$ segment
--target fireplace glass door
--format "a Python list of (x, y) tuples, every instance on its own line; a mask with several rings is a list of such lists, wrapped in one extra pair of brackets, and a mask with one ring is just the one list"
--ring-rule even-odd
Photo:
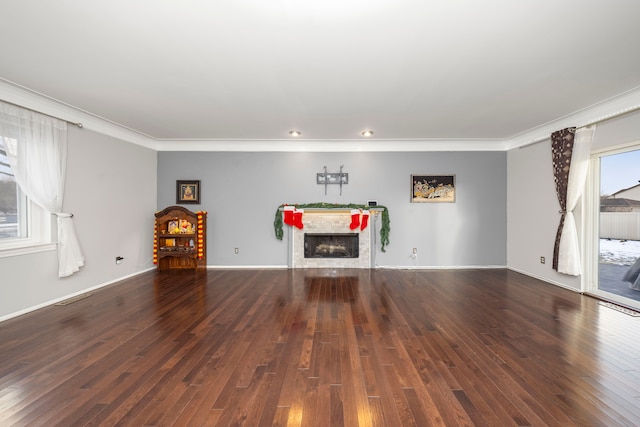
[(359, 233), (353, 233), (331, 234), (327, 233), (305, 233), (304, 240), (304, 258), (359, 258)]

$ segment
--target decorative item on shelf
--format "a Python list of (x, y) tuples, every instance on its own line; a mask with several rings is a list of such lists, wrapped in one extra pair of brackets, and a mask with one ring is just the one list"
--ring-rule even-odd
[(154, 265), (158, 263), (158, 227), (154, 225), (153, 249), (153, 263)]
[[(283, 223), (289, 225), (295, 225), (283, 221), (283, 211), (285, 214), (285, 219), (291, 212), (291, 216), (296, 209), (302, 210), (305, 209), (358, 209), (370, 213), (371, 210), (376, 211), (380, 211), (381, 219), (380, 237), (381, 251), (386, 253), (385, 249), (389, 242), (390, 224), (389, 213), (387, 207), (380, 205), (373, 207), (361, 204), (335, 204), (322, 202), (317, 203), (301, 204), (283, 204), (279, 206), (275, 213), (274, 226), (275, 235), (278, 240), (283, 240), (284, 232), (283, 227)], [(365, 219), (359, 220), (361, 231), (365, 229), (368, 223), (369, 216)]]
[(204, 252), (203, 247), (204, 249), (204, 242), (203, 217), (208, 213), (205, 211), (196, 211), (197, 217), (197, 255), (199, 260), (203, 259)]
[(181, 219), (183, 220), (180, 220), (180, 228), (179, 232), (182, 234), (189, 234), (193, 233), (193, 228), (191, 223), (185, 219)]
[(340, 172), (335, 173), (331, 173), (327, 172), (327, 166), (324, 166), (324, 172), (318, 173), (316, 178), (317, 184), (321, 184), (325, 186), (325, 196), (327, 193), (327, 186), (330, 184), (340, 184), (340, 195), (342, 195), (342, 188), (343, 184), (348, 184), (348, 173), (343, 173), (343, 164), (340, 167)]

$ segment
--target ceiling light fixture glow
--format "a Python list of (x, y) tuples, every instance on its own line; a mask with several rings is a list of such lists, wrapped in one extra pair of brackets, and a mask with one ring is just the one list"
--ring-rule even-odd
[(369, 137), (373, 135), (375, 133), (371, 130), (365, 130), (361, 132), (361, 135), (365, 137)]
[(302, 135), (303, 134), (299, 131), (295, 130), (292, 130), (289, 132), (290, 136), (294, 137), (298, 137)]

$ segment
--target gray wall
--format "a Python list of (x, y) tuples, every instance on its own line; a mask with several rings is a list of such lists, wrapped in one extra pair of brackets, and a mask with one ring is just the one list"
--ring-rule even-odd
[[(65, 196), (63, 209), (74, 214), (74, 223), (87, 263), (74, 275), (60, 280), (57, 276), (57, 253), (52, 251), (0, 258), (0, 270), (2, 274), (2, 285), (0, 289), (0, 320), (14, 315), (120, 279), (152, 267), (153, 212), (156, 206), (156, 152), (142, 147), (84, 129), (70, 127)], [(114, 258), (119, 255), (125, 258), (122, 264), (116, 266)]]
[[(546, 140), (539, 143), (526, 147), (509, 151), (508, 156), (508, 238), (507, 243), (509, 268), (573, 289), (580, 289), (580, 278), (560, 274), (552, 269), (552, 261), (555, 237), (560, 217), (553, 175), (551, 153), (551, 140)], [(546, 257), (546, 264), (540, 264), (540, 256)], [(580, 216), (576, 214), (576, 219), (580, 221)]]
[[(551, 154), (551, 140), (547, 139), (531, 146), (508, 151), (508, 188), (507, 195), (508, 205), (507, 214), (509, 219), (507, 247), (509, 268), (571, 289), (581, 290), (583, 276), (576, 277), (559, 274), (552, 269), (552, 260), (555, 237), (560, 217), (553, 176)], [(601, 151), (608, 148), (640, 143), (640, 111), (623, 115), (597, 124), (595, 139), (592, 144), (592, 151)], [(584, 239), (582, 224), (582, 205), (579, 203), (575, 214), (581, 241)], [(546, 256), (546, 264), (540, 264), (539, 256)]]
[[(202, 205), (184, 205), (191, 210), (208, 210), (208, 266), (283, 266), (287, 264), (287, 242), (276, 240), (273, 229), (274, 214), (280, 204), (324, 202), (365, 204), (369, 200), (375, 200), (389, 209), (391, 221), (390, 243), (385, 253), (377, 251), (376, 260), (377, 266), (398, 267), (433, 267), (506, 266), (506, 153), (502, 152), (311, 153), (178, 152), (158, 152), (158, 210), (175, 204), (175, 180), (200, 179), (202, 187)], [(456, 174), (457, 199), (455, 203), (421, 204), (410, 203), (410, 174)], [(324, 186), (315, 184), (316, 175), (326, 164), (329, 172), (337, 172), (342, 164), (349, 175), (349, 182), (340, 196), (338, 186), (329, 186), (325, 197)], [(410, 258), (412, 247), (418, 248), (417, 260)], [(234, 254), (234, 247), (241, 249), (238, 255)]]

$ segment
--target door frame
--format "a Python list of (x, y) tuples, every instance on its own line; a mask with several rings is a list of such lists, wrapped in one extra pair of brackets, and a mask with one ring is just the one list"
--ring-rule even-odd
[(600, 158), (630, 151), (640, 150), (640, 141), (613, 146), (592, 151), (587, 176), (583, 200), (583, 234), (584, 238), (582, 247), (583, 271), (583, 279), (581, 285), (581, 291), (599, 298), (640, 310), (640, 302), (603, 291), (599, 289), (599, 254), (600, 222)]

